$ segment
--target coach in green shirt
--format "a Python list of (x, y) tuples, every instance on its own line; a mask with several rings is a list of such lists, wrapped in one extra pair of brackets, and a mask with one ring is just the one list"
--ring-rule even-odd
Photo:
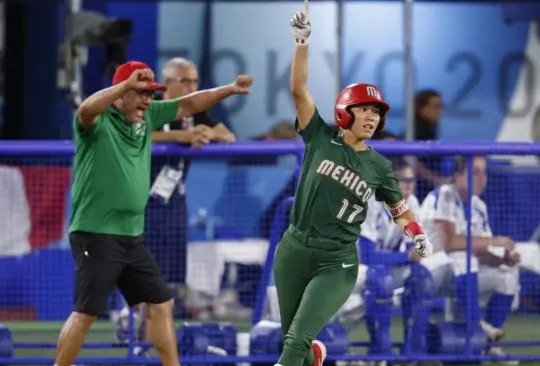
[(175, 327), (172, 315), (173, 300), (157, 265), (145, 247), (144, 238), (144, 215), (150, 188), (151, 146), (151, 131), (161, 129), (163, 125), (207, 109), (233, 94), (247, 94), (253, 78), (246, 75), (239, 76), (235, 82), (227, 86), (193, 93), (181, 98), (165, 101), (152, 101), (154, 91), (166, 88), (155, 82), (153, 73), (147, 65), (140, 62), (132, 61), (120, 66), (113, 77), (113, 85), (90, 96), (80, 105), (74, 122), (75, 140), (74, 173), (72, 192), (73, 213), (70, 223), (70, 242), (76, 266), (75, 308), (61, 332), (57, 351), (56, 364), (60, 366), (72, 366), (89, 328), (98, 314), (105, 311), (108, 297), (116, 285), (130, 306), (147, 302), (149, 310), (148, 332), (164, 366), (179, 365)]

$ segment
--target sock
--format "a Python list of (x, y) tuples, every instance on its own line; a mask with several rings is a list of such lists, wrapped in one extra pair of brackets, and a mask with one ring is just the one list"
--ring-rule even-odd
[(514, 295), (510, 295), (494, 292), (491, 296), (486, 308), (485, 321), (491, 325), (496, 328), (502, 328), (504, 324), (511, 312)]
[[(478, 279), (476, 273), (472, 273), (459, 276), (456, 276), (455, 281), (455, 286), (456, 296), (458, 299), (463, 316), (466, 316), (468, 310), (471, 315), (471, 320), (473, 324), (478, 324), (480, 321), (480, 313), (478, 293)], [(468, 284), (470, 288), (466, 288)]]

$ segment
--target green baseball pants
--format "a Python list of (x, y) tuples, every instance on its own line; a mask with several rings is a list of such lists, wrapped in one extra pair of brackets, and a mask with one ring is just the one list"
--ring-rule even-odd
[(283, 337), (283, 350), (278, 364), (285, 366), (313, 366), (314, 356), (311, 350), (311, 344), (315, 337), (337, 312), (348, 299), (356, 285), (359, 259), (355, 243), (345, 246), (333, 241), (317, 239), (305, 235), (291, 225), (280, 242), (277, 250), (274, 267), (274, 278), (277, 291)]

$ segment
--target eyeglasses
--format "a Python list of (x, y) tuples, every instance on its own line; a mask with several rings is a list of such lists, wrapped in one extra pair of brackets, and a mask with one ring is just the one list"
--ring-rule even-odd
[(187, 87), (193, 85), (198, 85), (199, 83), (199, 79), (183, 78), (169, 78), (169, 80), (171, 80), (175, 82), (177, 82)]
[(400, 183), (411, 184), (415, 182), (415, 178), (400, 178), (402, 179), (398, 179), (398, 180)]

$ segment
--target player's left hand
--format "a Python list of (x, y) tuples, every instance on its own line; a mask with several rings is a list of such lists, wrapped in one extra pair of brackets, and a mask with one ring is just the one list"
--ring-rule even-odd
[(414, 248), (419, 257), (425, 258), (429, 256), (433, 253), (433, 247), (432, 245), (425, 234), (420, 234), (415, 236), (413, 240), (414, 242)]
[(505, 251), (504, 259), (503, 257), (504, 264), (511, 266), (514, 266), (520, 262), (521, 258), (519, 253), (514, 251), (510, 251), (506, 250), (508, 251)]
[(234, 94), (249, 94), (251, 93), (249, 89), (253, 82), (253, 77), (249, 75), (239, 75), (236, 80), (236, 81), (231, 84), (230, 85), (231, 89)]

